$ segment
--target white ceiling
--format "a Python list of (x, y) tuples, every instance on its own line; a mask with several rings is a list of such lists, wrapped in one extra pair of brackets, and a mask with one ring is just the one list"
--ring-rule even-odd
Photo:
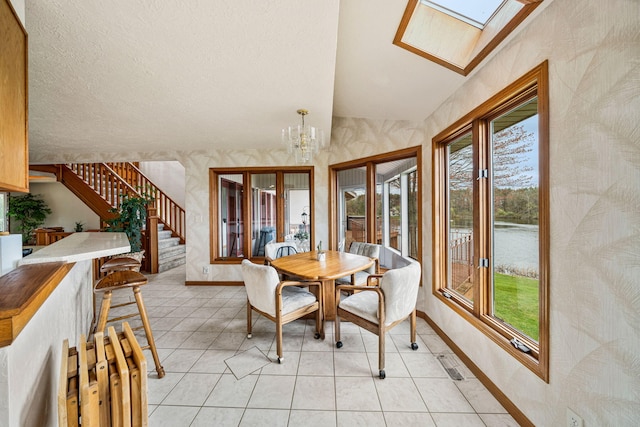
[(32, 157), (48, 153), (68, 154), (185, 151), (235, 147), (239, 148), (278, 147), (281, 128), (298, 122), (297, 108), (308, 108), (307, 123), (329, 130), (333, 116), (401, 120), (423, 120), (463, 82), (465, 78), (391, 44), (408, 0), (274, 0), (252, 1), (228, 0), (25, 0), (27, 31), (29, 35), (29, 140)]

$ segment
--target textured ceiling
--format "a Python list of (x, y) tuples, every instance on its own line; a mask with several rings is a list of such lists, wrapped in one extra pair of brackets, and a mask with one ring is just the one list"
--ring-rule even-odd
[(404, 120), (423, 120), (463, 82), (465, 78), (391, 44), (407, 0), (269, 0), (254, 2), (231, 0), (108, 0), (25, 0), (26, 26), (29, 37), (29, 135), (32, 158), (51, 152), (63, 154), (185, 151), (235, 147), (239, 148), (278, 147), (281, 128), (299, 121), (296, 108), (311, 110), (306, 122), (329, 131), (333, 116)]

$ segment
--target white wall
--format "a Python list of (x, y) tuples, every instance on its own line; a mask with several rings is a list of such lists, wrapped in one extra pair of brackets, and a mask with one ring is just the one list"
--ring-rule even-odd
[(179, 161), (146, 161), (140, 163), (139, 170), (146, 176), (175, 202), (182, 207), (185, 208), (185, 168)]
[[(44, 227), (62, 226), (68, 232), (75, 230), (75, 222), (84, 222), (84, 230), (100, 229), (100, 220), (98, 216), (69, 190), (62, 183), (56, 182), (49, 182), (47, 183), (30, 183), (30, 193), (36, 195), (41, 195), (44, 200), (52, 211), (47, 217), (45, 221)], [(12, 231), (16, 225), (12, 223)]]
[(23, 0), (9, 0), (9, 2), (12, 6), (19, 18), (22, 23), (23, 26), (25, 26), (25, 1)]

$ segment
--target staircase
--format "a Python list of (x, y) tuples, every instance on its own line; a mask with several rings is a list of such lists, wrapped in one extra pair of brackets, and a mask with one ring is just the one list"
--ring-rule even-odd
[(158, 226), (158, 236), (147, 236), (149, 241), (158, 241), (157, 247), (146, 247), (148, 263), (144, 271), (155, 272), (165, 271), (186, 262), (185, 238), (186, 215), (184, 209), (178, 205), (149, 180), (136, 166), (130, 163), (86, 163), (78, 164), (32, 165), (30, 169), (56, 174), (58, 181), (62, 183), (99, 216), (103, 222), (114, 217), (110, 209), (119, 207), (123, 195), (139, 197), (141, 191), (154, 199), (152, 210)]
[(164, 230), (164, 224), (158, 224), (158, 272), (160, 273), (186, 263), (186, 245), (180, 243), (180, 237), (172, 237), (172, 232), (169, 230)]

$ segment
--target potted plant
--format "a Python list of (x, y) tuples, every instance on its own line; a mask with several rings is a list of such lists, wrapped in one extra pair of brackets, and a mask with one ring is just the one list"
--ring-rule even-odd
[(8, 215), (21, 222), (19, 228), (22, 235), (23, 244), (27, 244), (32, 237), (34, 230), (44, 224), (47, 215), (53, 213), (44, 200), (30, 193), (19, 196), (10, 196), (9, 203)]
[(116, 232), (125, 232), (129, 240), (131, 248), (131, 253), (126, 256), (142, 259), (144, 252), (142, 248), (142, 231), (146, 224), (147, 212), (146, 207), (153, 199), (141, 196), (121, 195), (122, 200), (119, 208), (113, 208), (108, 211), (117, 215), (112, 219), (106, 220), (107, 226), (105, 231)]
[(77, 232), (81, 232), (83, 231), (84, 223), (80, 221), (76, 222), (75, 223), (75, 227), (74, 231)]

